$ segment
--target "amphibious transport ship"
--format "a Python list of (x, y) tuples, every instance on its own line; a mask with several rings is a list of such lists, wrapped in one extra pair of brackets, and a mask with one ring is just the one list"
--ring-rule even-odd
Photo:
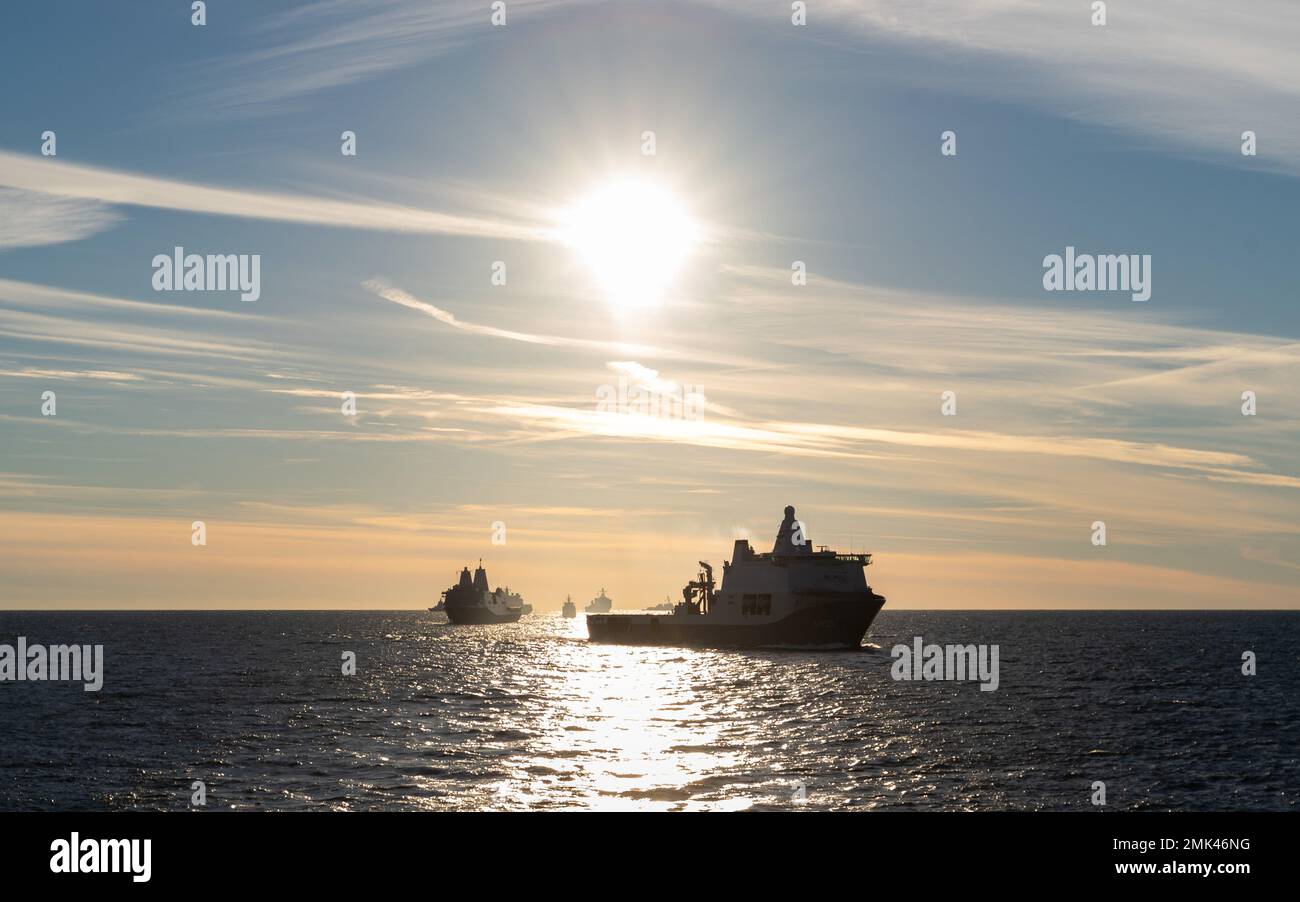
[(886, 598), (874, 593), (865, 581), (864, 568), (871, 563), (871, 554), (842, 554), (822, 548), (813, 551), (792, 507), (787, 506), (772, 553), (756, 553), (746, 539), (735, 541), (732, 560), (724, 563), (722, 585), (715, 590), (712, 567), (701, 560), (701, 574), (683, 588), (683, 597), (670, 614), (590, 614), (586, 620), (592, 642), (646, 645), (741, 646), (858, 647)]
[(521, 596), (499, 587), (495, 590), (490, 590), (486, 573), (481, 563), (471, 578), (468, 566), (461, 571), (458, 583), (445, 591), (444, 611), (453, 624), (481, 624), (512, 623), (518, 621), (524, 612), (524, 604)]

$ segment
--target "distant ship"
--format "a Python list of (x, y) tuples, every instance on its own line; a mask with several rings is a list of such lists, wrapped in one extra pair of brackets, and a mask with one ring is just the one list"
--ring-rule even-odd
[(613, 601), (606, 596), (603, 586), (598, 596), (592, 599), (586, 607), (585, 612), (589, 614), (596, 614), (607, 613), (612, 610)]
[(429, 611), (434, 612), (445, 612), (446, 607), (445, 596), (445, 592), (444, 592), (438, 603), (434, 606), (428, 608)]
[(501, 588), (490, 590), (485, 570), (480, 563), (471, 580), (468, 566), (462, 570), (457, 585), (446, 590), (444, 610), (451, 622), (457, 624), (481, 624), (512, 623), (518, 621), (524, 612), (524, 604), (521, 596)]
[(566, 596), (566, 600), (562, 608), (562, 614), (564, 618), (572, 619), (576, 617), (576, 607), (572, 601), (570, 596)]
[(715, 591), (712, 567), (701, 560), (699, 577), (683, 588), (683, 598), (669, 614), (602, 614), (586, 618), (590, 638), (594, 642), (644, 645), (739, 646), (858, 647), (886, 598), (874, 593), (866, 582), (863, 569), (871, 563), (871, 554), (842, 554), (823, 548), (813, 551), (791, 506), (786, 508), (772, 553), (755, 553), (747, 540), (736, 540), (731, 561), (724, 563), (722, 586)]
[(665, 603), (649, 607), (648, 610), (655, 611), (671, 611), (675, 605), (666, 597)]

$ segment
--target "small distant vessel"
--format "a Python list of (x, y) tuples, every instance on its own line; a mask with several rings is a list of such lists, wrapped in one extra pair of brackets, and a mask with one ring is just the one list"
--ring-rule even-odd
[(446, 605), (445, 598), (445, 591), (440, 598), (439, 602), (434, 606), (428, 608), (429, 611), (434, 612), (445, 612)]
[(667, 597), (664, 603), (649, 607), (648, 610), (655, 611), (671, 611), (674, 606), (670, 600)]
[(523, 613), (524, 604), (520, 595), (499, 587), (494, 590), (490, 590), (486, 572), (481, 562), (471, 578), (468, 566), (462, 570), (457, 584), (446, 590), (444, 609), (450, 621), (455, 624), (489, 624), (518, 622)]
[(716, 591), (711, 564), (701, 561), (699, 576), (683, 588), (683, 598), (669, 614), (602, 614), (587, 617), (590, 641), (639, 645), (732, 646), (858, 647), (885, 600), (867, 585), (863, 569), (871, 563), (871, 554), (841, 554), (823, 547), (814, 552), (792, 506), (787, 506), (772, 553), (755, 553), (747, 539), (736, 540), (731, 561), (725, 562), (722, 584)]
[(572, 601), (570, 596), (566, 596), (566, 600), (562, 608), (562, 614), (564, 618), (571, 619), (576, 617), (576, 606)]
[(613, 603), (612, 599), (608, 598), (605, 593), (605, 589), (602, 587), (598, 596), (592, 599), (586, 607), (585, 612), (589, 614), (609, 613), (612, 609)]

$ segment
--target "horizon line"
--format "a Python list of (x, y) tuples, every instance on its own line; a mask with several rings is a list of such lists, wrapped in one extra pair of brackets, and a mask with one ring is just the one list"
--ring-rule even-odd
[[(0, 614), (36, 613), (40, 614), (59, 613), (313, 613), (385, 613), (414, 612), (435, 613), (426, 607), (414, 608), (160, 608), (52, 609), (30, 608), (0, 609)], [(1106, 608), (922, 608), (896, 607), (891, 610), (902, 612), (1018, 613), (1283, 613), (1300, 614), (1300, 608), (1135, 608), (1126, 607)], [(650, 608), (621, 608), (611, 613), (646, 611)]]

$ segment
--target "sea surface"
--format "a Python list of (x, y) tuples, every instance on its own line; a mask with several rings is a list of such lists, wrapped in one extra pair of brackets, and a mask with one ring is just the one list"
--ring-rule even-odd
[[(206, 785), (207, 809), (447, 810), (602, 809), (1095, 810), (1093, 783), (1105, 782), (1107, 809), (1237, 810), (1300, 809), (1300, 613), (1128, 613), (914, 612), (884, 610), (857, 652), (717, 651), (596, 646), (587, 643), (584, 620), (537, 614), (511, 626), (453, 626), (429, 612), (0, 613), (0, 642), (103, 644), (104, 687), (88, 693), (78, 684), (0, 682), (0, 809), (187, 809), (196, 779)], [(976, 682), (907, 682), (891, 679), (891, 647), (920, 635), (927, 643), (999, 645), (999, 688), (985, 693)], [(1256, 653), (1258, 675), (1242, 675), (1242, 653)], [(342, 675), (343, 654), (356, 653), (357, 674)]]

